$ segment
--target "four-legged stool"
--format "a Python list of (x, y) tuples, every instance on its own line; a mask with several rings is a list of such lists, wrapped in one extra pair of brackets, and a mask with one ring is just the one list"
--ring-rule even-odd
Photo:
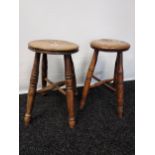
[[(39, 92), (43, 94), (47, 91), (50, 90), (57, 90), (63, 94), (66, 95), (67, 101), (67, 107), (69, 115), (69, 125), (72, 129), (75, 125), (74, 97), (76, 89), (76, 80), (74, 71), (74, 67), (72, 59), (71, 54), (78, 52), (78, 45), (75, 44), (70, 42), (57, 40), (36, 40), (38, 41), (33, 41), (28, 44), (29, 49), (30, 49), (35, 52), (34, 64), (33, 65), (30, 81), (29, 89), (27, 99), (26, 109), (24, 118), (24, 122), (25, 126), (28, 126), (30, 122), (33, 105), (35, 99), (35, 95), (37, 91), (37, 86), (39, 71), (40, 56), (42, 53), (42, 89), (37, 92)], [(61, 81), (56, 83), (54, 83), (47, 78), (47, 66), (48, 68), (47, 61), (47, 54), (64, 55), (65, 69), (65, 81)], [(66, 84), (66, 90), (61, 88), (61, 87)], [(49, 83), (48, 85), (46, 84)]]
[[(89, 89), (94, 87), (104, 85), (111, 90), (116, 92), (117, 100), (117, 109), (118, 115), (121, 119), (122, 118), (123, 110), (123, 100), (124, 96), (123, 79), (123, 51), (129, 50), (130, 46), (128, 43), (122, 41), (105, 39), (99, 39), (101, 40), (96, 40), (91, 42), (91, 46), (94, 50), (93, 56), (88, 70), (86, 78), (84, 87), (83, 89), (82, 98), (80, 102), (80, 109), (84, 109), (83, 108), (85, 104)], [(115, 64), (114, 78), (112, 79), (105, 80), (101, 80), (95, 76), (93, 74), (97, 60), (99, 51), (107, 52), (111, 53), (112, 52), (117, 52), (117, 56)], [(99, 82), (95, 82), (97, 83), (91, 85), (91, 80), (92, 78)], [(109, 84), (112, 80), (113, 82), (113, 86), (112, 86)]]

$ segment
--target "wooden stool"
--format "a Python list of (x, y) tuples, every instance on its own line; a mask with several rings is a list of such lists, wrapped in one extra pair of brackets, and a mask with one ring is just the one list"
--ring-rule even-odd
[[(74, 71), (74, 67), (72, 59), (71, 54), (78, 52), (78, 45), (75, 44), (70, 42), (65, 41), (53, 40), (36, 40), (38, 41), (33, 41), (28, 44), (28, 48), (35, 52), (35, 57), (30, 80), (30, 84), (27, 98), (26, 113), (25, 111), (24, 122), (25, 126), (28, 126), (30, 122), (33, 105), (35, 98), (36, 91), (38, 79), (39, 72), (40, 54), (42, 54), (42, 89), (37, 92), (45, 94), (44, 93), (49, 90), (57, 90), (63, 94), (64, 95), (66, 95), (67, 101), (67, 107), (69, 115), (69, 125), (72, 129), (75, 125), (75, 121), (74, 102), (74, 98), (76, 87), (76, 80)], [(55, 83), (54, 83), (47, 78), (47, 67), (48, 69), (47, 60), (47, 54), (64, 55), (65, 69), (65, 76), (66, 80)], [(64, 85), (66, 84), (66, 92), (65, 89), (59, 88)], [(49, 83), (48, 85), (46, 84)]]
[[(122, 118), (123, 110), (123, 98), (124, 94), (123, 79), (123, 51), (129, 50), (130, 46), (128, 43), (122, 41), (105, 39), (100, 39), (102, 40), (96, 40), (91, 42), (91, 46), (94, 50), (93, 56), (88, 70), (84, 86), (83, 91), (82, 98), (80, 104), (80, 109), (84, 109), (83, 108), (85, 104), (89, 89), (90, 88), (91, 88), (103, 85), (113, 91), (116, 91), (117, 101), (117, 109), (118, 115), (121, 119)], [(113, 79), (101, 80), (95, 76), (93, 74), (97, 60), (99, 51), (112, 52), (117, 52), (117, 56), (115, 64), (114, 78)], [(95, 84), (89, 85), (91, 84), (91, 80), (92, 78), (99, 82), (96, 82)], [(109, 84), (112, 80), (113, 82), (113, 86), (109, 85)]]

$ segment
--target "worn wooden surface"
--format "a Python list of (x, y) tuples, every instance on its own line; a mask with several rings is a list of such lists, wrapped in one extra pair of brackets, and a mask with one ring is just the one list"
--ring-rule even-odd
[(56, 54), (69, 54), (77, 52), (79, 48), (77, 44), (71, 42), (59, 40), (37, 40), (29, 42), (28, 47), (30, 49), (34, 51), (37, 51), (41, 53)]
[(117, 52), (121, 51), (120, 52), (128, 50), (130, 48), (130, 44), (127, 43), (127, 42), (111, 39), (98, 39), (100, 40), (95, 40), (91, 42), (91, 47), (98, 50), (103, 51), (114, 52), (118, 51)]

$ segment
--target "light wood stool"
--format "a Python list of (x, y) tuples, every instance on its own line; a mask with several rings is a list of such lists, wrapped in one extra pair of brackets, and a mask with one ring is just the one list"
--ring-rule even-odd
[[(74, 67), (72, 59), (71, 54), (78, 52), (78, 45), (75, 44), (70, 42), (57, 40), (35, 40), (37, 41), (33, 41), (28, 44), (28, 48), (35, 52), (34, 64), (33, 65), (30, 81), (29, 89), (27, 99), (26, 109), (24, 118), (24, 122), (25, 126), (28, 126), (30, 122), (32, 114), (31, 115), (33, 106), (34, 103), (38, 80), (39, 70), (40, 56), (42, 53), (42, 89), (37, 91), (42, 94), (46, 93), (46, 91), (51, 90), (57, 90), (64, 95), (66, 95), (67, 103), (67, 107), (69, 115), (69, 124), (70, 128), (74, 128), (75, 124), (74, 97), (76, 89), (76, 80), (74, 71)], [(56, 83), (54, 83), (47, 78), (47, 71), (48, 65), (47, 58), (47, 54), (62, 55), (64, 55), (65, 75), (65, 81), (61, 81)], [(66, 84), (66, 90), (61, 88), (61, 87)]]
[[(96, 40), (91, 42), (91, 46), (94, 50), (93, 56), (88, 70), (84, 86), (82, 96), (82, 98), (80, 102), (80, 109), (83, 109), (86, 101), (89, 89), (90, 88), (92, 88), (103, 85), (115, 92), (116, 92), (117, 100), (117, 109), (118, 115), (121, 119), (122, 118), (123, 110), (124, 89), (123, 82), (123, 51), (129, 50), (130, 46), (128, 43), (122, 41), (106, 39), (99, 39), (101, 40)], [(93, 74), (97, 60), (99, 51), (105, 52), (109, 52), (109, 53), (113, 52), (117, 52), (117, 56), (115, 64), (114, 77), (115, 78), (105, 80), (101, 80), (95, 76)], [(95, 82), (97, 83), (91, 85), (91, 80), (92, 78), (99, 82)], [(112, 80), (113, 82), (113, 86), (112, 86), (109, 84)]]

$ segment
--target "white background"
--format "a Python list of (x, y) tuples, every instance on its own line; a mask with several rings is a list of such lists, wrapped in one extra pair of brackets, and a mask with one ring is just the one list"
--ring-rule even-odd
[[(155, 70), (154, 72), (155, 64), (154, 44), (155, 28), (155, 21), (154, 23), (155, 16), (154, 1), (150, 0), (146, 1), (137, 0), (136, 3), (136, 155), (155, 155), (155, 122), (155, 94), (154, 90), (155, 84)], [(6, 0), (0, 2), (0, 9), (1, 29), (0, 27), (1, 57), (0, 66), (1, 74), (0, 78), (1, 84), (0, 95), (1, 93), (0, 108), (0, 120), (1, 124), (0, 131), (0, 154), (5, 155), (19, 155), (19, 96), (19, 70), (18, 72), (19, 65), (19, 47), (19, 28), (18, 21), (19, 23), (18, 1), (12, 1)]]
[[(107, 38), (111, 38), (123, 40), (129, 42), (131, 45), (131, 49), (124, 54), (124, 62), (125, 80), (130, 80), (134, 79), (134, 21), (134, 0), (124, 0), (126, 1), (118, 0), (73, 0), (64, 0), (66, 1), (58, 0), (21, 0), (20, 3), (20, 28), (19, 57), (20, 55), (19, 64), (19, 87), (20, 93), (27, 92), (32, 65), (33, 63), (34, 53), (27, 49), (27, 45), (29, 41), (37, 39), (59, 39), (71, 41), (77, 43), (80, 47), (79, 53), (73, 55), (73, 60), (75, 65), (75, 69), (77, 80), (78, 87), (79, 86), (83, 85), (85, 78), (86, 72), (88, 68), (89, 63), (93, 53), (91, 47), (90, 49), (89, 43), (94, 39)], [(109, 78), (113, 77), (113, 72), (115, 60), (115, 54), (100, 53), (98, 63), (96, 67), (95, 74), (102, 79)], [(51, 55), (49, 58), (49, 68), (48, 73), (51, 80), (55, 81), (64, 79), (64, 67), (63, 56), (55, 56)], [(40, 86), (40, 79), (39, 81), (39, 88)]]

